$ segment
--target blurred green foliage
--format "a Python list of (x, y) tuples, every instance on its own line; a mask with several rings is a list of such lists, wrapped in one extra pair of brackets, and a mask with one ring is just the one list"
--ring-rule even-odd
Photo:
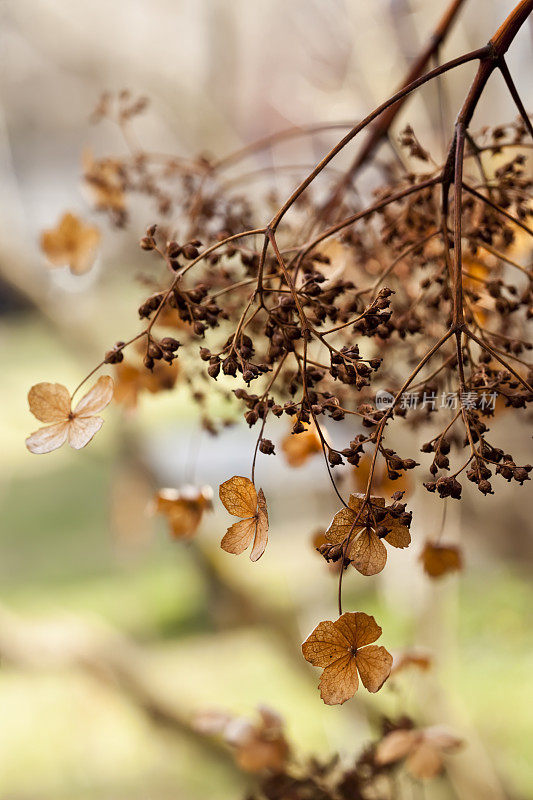
[[(327, 753), (336, 748), (349, 755), (362, 745), (369, 733), (367, 716), (357, 716), (358, 700), (340, 709), (324, 708), (315, 690), (318, 675), (294, 661), (271, 632), (258, 627), (216, 628), (206, 578), (190, 546), (171, 543), (161, 524), (147, 518), (146, 527), (157, 532), (140, 554), (125, 554), (110, 533), (109, 509), (116, 445), (111, 427), (82, 455), (65, 451), (45, 460), (32, 458), (23, 450), (23, 437), (32, 427), (23, 399), (28, 385), (28, 365), (14, 359), (6, 348), (0, 358), (0, 368), (7, 377), (1, 389), (6, 444), (2, 455), (0, 573), (0, 601), (8, 608), (35, 617), (65, 613), (100, 618), (144, 644), (160, 687), (188, 713), (212, 707), (250, 714), (259, 703), (269, 704), (286, 716), (289, 734), (303, 752)], [(22, 673), (6, 665), (0, 672), (0, 796), (12, 799), (91, 800), (98, 798), (218, 799), (241, 796), (243, 783), (230, 766), (190, 740), (157, 728), (124, 696), (80, 671)], [(525, 797), (533, 794), (530, 717), (533, 700), (533, 631), (527, 621), (533, 601), (533, 588), (518, 571), (493, 565), (480, 571), (467, 571), (460, 580), (458, 611), (441, 586), (436, 587), (457, 618), (457, 632), (446, 663), (438, 666), (445, 685), (453, 687), (453, 699), (467, 712), (507, 784)], [(346, 601), (376, 615), (385, 630), (388, 646), (402, 646), (413, 637), (413, 617), (387, 603), (374, 582), (362, 595), (359, 581), (355, 596), (348, 581)], [(263, 592), (280, 606), (295, 604), (309, 591), (304, 570), (294, 570), (289, 592), (275, 556), (254, 578), (254, 591)], [(30, 371), (39, 379), (59, 374), (64, 381), (78, 372), (66, 352), (42, 332), (37, 340), (38, 358)], [(417, 675), (402, 678), (396, 691), (384, 692), (373, 706), (393, 713), (416, 706), (414, 696), (425, 680)], [(217, 550), (219, 527), (211, 525), (200, 534)], [(35, 338), (35, 327), (13, 326), (28, 346)], [(310, 552), (309, 561), (318, 576), (323, 563)], [(301, 531), (308, 531), (312, 521), (300, 520)]]

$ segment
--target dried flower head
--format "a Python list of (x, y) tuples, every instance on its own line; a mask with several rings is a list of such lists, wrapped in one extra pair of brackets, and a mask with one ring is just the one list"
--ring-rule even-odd
[(358, 687), (359, 677), (369, 692), (378, 692), (390, 674), (393, 660), (391, 654), (383, 647), (372, 644), (381, 636), (382, 630), (373, 617), (362, 612), (345, 612), (335, 622), (325, 621), (320, 623), (302, 645), (303, 656), (314, 666), (324, 668), (319, 685), (322, 700), (328, 705), (344, 703), (354, 695)]
[(284, 724), (282, 718), (275, 712), (264, 705), (258, 708), (259, 719), (256, 723), (247, 719), (215, 711), (202, 712), (195, 717), (194, 728), (205, 735), (220, 735), (233, 750), (236, 763), (243, 771), (253, 773), (278, 772), (284, 768), (290, 755), (290, 749), (284, 733)]
[(404, 761), (407, 769), (413, 777), (421, 779), (433, 778), (442, 771), (444, 764), (444, 756), (457, 750), (463, 741), (450, 731), (441, 726), (432, 726), (421, 729), (395, 730), (385, 736), (378, 744), (375, 757), (377, 763), (383, 765)]
[(67, 212), (61, 218), (55, 228), (43, 231), (41, 238), (41, 247), (51, 266), (58, 267), (68, 266), (73, 274), (79, 275), (88, 271), (94, 262), (101, 236), (97, 227), (86, 224), (72, 213)]
[(343, 546), (345, 558), (349, 559), (357, 570), (364, 575), (373, 575), (380, 572), (386, 564), (387, 554), (383, 541), (396, 548), (406, 548), (411, 540), (409, 529), (412, 517), (405, 510), (405, 506), (397, 502), (385, 508), (385, 499), (380, 497), (372, 497), (367, 500), (364, 495), (352, 494), (349, 500), (349, 505), (336, 513), (324, 536), (330, 544)]
[(165, 516), (169, 525), (171, 535), (175, 539), (189, 539), (194, 537), (197, 532), (205, 512), (211, 510), (213, 493), (210, 486), (197, 487), (189, 485), (185, 485), (178, 489), (169, 488), (159, 489), (154, 498), (154, 511)]
[(26, 445), (30, 452), (38, 454), (47, 453), (59, 448), (67, 441), (72, 448), (77, 449), (85, 447), (102, 426), (104, 420), (97, 415), (110, 403), (113, 397), (113, 380), (108, 376), (101, 376), (95, 384), (72, 410), (71, 405), (71, 396), (66, 387), (60, 384), (40, 383), (32, 387), (27, 395), (31, 413), (40, 421), (49, 424), (30, 435), (26, 440)]
[(253, 483), (247, 478), (239, 476), (234, 476), (219, 486), (219, 496), (227, 511), (232, 515), (243, 518), (229, 527), (221, 542), (221, 547), (227, 552), (234, 554), (241, 554), (253, 543), (249, 558), (255, 562), (264, 554), (268, 539), (268, 515), (265, 497), (262, 488), (257, 492)]

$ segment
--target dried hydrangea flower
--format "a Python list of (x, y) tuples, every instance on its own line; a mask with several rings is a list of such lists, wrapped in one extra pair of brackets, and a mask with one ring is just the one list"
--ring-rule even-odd
[(34, 385), (27, 394), (30, 410), (39, 421), (49, 424), (33, 433), (26, 439), (26, 446), (30, 452), (38, 454), (47, 453), (59, 448), (67, 441), (72, 448), (79, 449), (85, 447), (102, 426), (104, 420), (96, 415), (108, 405), (113, 397), (113, 382), (110, 376), (102, 376), (72, 410), (71, 405), (71, 395), (64, 385), (44, 382)]

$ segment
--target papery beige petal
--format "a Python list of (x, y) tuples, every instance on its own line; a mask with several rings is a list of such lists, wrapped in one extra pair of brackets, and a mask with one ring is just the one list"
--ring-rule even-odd
[(414, 777), (422, 779), (429, 779), (437, 776), (443, 770), (443, 759), (442, 754), (438, 749), (428, 742), (422, 740), (414, 749), (407, 759), (406, 764), (407, 769)]
[(222, 734), (233, 718), (230, 714), (216, 710), (206, 710), (196, 713), (192, 720), (192, 726), (194, 730), (206, 736)]
[(228, 723), (224, 730), (224, 738), (226, 742), (234, 746), (241, 746), (252, 740), (255, 736), (256, 731), (255, 727), (250, 720), (242, 717), (233, 717)]
[(419, 732), (415, 730), (407, 730), (403, 729), (390, 732), (379, 742), (376, 749), (375, 758), (376, 764), (383, 765), (394, 763), (406, 757), (413, 749), (415, 745), (419, 742), (421, 737)]
[(65, 421), (69, 417), (71, 401), (70, 394), (65, 386), (55, 383), (42, 382), (36, 385), (32, 386), (28, 394), (29, 407), (32, 414), (40, 421), (49, 423)]
[(68, 441), (71, 447), (75, 449), (80, 449), (86, 446), (101, 427), (104, 421), (101, 417), (76, 417), (68, 423)]
[(382, 646), (371, 645), (358, 650), (355, 659), (361, 680), (366, 689), (371, 692), (377, 692), (383, 685), (390, 674), (393, 660), (391, 654)]
[(342, 704), (352, 697), (355, 693), (358, 687), (358, 678), (355, 660), (352, 655), (349, 653), (344, 656), (325, 668), (319, 683), (320, 694), (324, 702), (329, 705)]
[(253, 517), (246, 519), (240, 520), (229, 527), (221, 542), (221, 546), (226, 552), (234, 554), (241, 554), (246, 550), (252, 541), (256, 533), (257, 523), (257, 519)]
[(255, 562), (262, 556), (266, 548), (268, 540), (268, 530), (269, 526), (266, 500), (262, 489), (259, 489), (258, 495), (257, 516), (257, 524), (253, 547), (250, 555), (250, 559)]
[(423, 734), (426, 741), (443, 750), (453, 751), (461, 747), (463, 743), (462, 739), (458, 737), (455, 733), (448, 728), (442, 725), (437, 725), (433, 726), (430, 726), (424, 729)]
[(53, 230), (42, 231), (40, 242), (41, 248), (46, 255), (47, 258), (50, 263), (55, 266), (64, 266), (68, 265), (69, 256), (65, 248), (62, 237), (58, 237), (57, 232)]
[(50, 452), (62, 446), (67, 438), (69, 426), (69, 422), (63, 422), (42, 428), (30, 435), (26, 440), (26, 446), (29, 451), (35, 454), (42, 454)]
[(392, 665), (392, 656), (382, 647), (364, 645), (375, 640), (381, 635), (381, 629), (373, 617), (362, 612), (345, 612), (336, 622), (326, 621), (320, 623), (302, 645), (303, 656), (313, 665), (325, 668), (320, 685), (322, 696), (325, 702), (329, 704), (341, 703), (350, 698), (358, 686), (357, 669), (363, 683), (370, 692), (377, 692), (388, 676)]
[(374, 531), (365, 528), (360, 533), (351, 546), (348, 554), (353, 563), (353, 566), (362, 574), (366, 576), (374, 575), (382, 571), (387, 561), (387, 554), (385, 546), (381, 540)]
[(100, 377), (94, 385), (81, 399), (75, 408), (73, 413), (77, 417), (90, 417), (102, 411), (111, 401), (113, 397), (114, 386), (112, 378), (106, 375)]
[(244, 517), (250, 517), (256, 515), (257, 505), (257, 493), (254, 485), (248, 478), (240, 476), (234, 476), (220, 485), (219, 490), (219, 496), (221, 501), (229, 513), (235, 516)]

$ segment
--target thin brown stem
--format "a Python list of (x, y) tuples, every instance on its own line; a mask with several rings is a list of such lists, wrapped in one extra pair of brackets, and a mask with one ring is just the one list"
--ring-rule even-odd
[(328, 152), (307, 177), (294, 191), (272, 219), (269, 227), (275, 230), (289, 209), (305, 190), (340, 151), (361, 131), (388, 108), (424, 84), (436, 77), (450, 70), (474, 60), (482, 59), (488, 55), (491, 47), (485, 46), (456, 58), (430, 71), (425, 75), (418, 78), (403, 88), (379, 106), (357, 125), (334, 147)]

